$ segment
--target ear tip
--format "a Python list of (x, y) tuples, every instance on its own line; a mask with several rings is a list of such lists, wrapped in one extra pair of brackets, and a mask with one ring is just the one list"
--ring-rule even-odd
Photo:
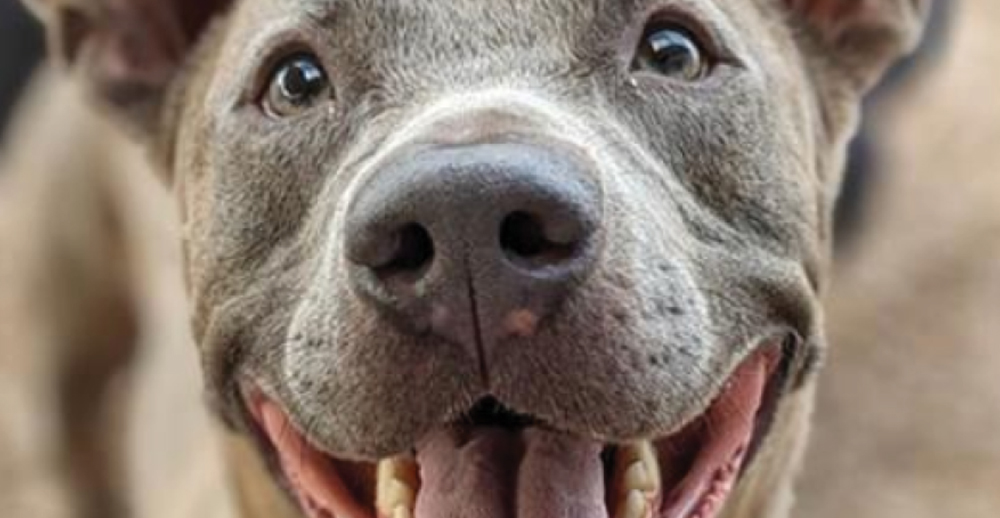
[(916, 50), (922, 40), (924, 29), (931, 15), (936, 0), (783, 0), (784, 4), (791, 9), (821, 42), (823, 51), (828, 54), (842, 76), (846, 76), (857, 88), (864, 90), (871, 86), (891, 64)]
[(129, 119), (154, 119), (171, 83), (180, 75), (185, 58), (196, 49), (195, 42), (203, 35), (212, 19), (230, 4), (233, 0), (22, 0), (46, 28), (50, 58), (63, 68), (71, 68), (99, 99)]

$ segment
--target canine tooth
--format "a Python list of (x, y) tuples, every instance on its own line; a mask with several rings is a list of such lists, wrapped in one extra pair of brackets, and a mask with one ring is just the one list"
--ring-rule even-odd
[(402, 458), (383, 460), (377, 467), (376, 508), (379, 516), (390, 518), (408, 518), (412, 516), (412, 511), (415, 507), (416, 495), (420, 485), (417, 465), (412, 459)]
[(418, 467), (416, 463), (413, 459), (404, 457), (398, 457), (380, 462), (378, 466), (378, 475), (380, 480), (393, 479), (398, 480), (413, 488), (417, 488), (419, 484)]
[(415, 492), (412, 488), (401, 481), (394, 479), (383, 481), (380, 494), (380, 500), (385, 510), (392, 510), (397, 506), (410, 504), (410, 500), (414, 500)]
[(616, 513), (616, 518), (646, 518), (649, 513), (647, 498), (640, 490), (631, 490), (621, 502)]
[(621, 482), (623, 488), (627, 490), (639, 490), (647, 493), (656, 490), (650, 477), (647, 472), (646, 466), (641, 462), (636, 462), (626, 469)]
[(614, 478), (617, 494), (621, 498), (625, 498), (633, 490), (639, 490), (648, 497), (653, 496), (660, 490), (661, 479), (660, 481), (659, 463), (652, 445), (648, 440), (633, 444), (620, 447), (616, 457), (614, 474)]

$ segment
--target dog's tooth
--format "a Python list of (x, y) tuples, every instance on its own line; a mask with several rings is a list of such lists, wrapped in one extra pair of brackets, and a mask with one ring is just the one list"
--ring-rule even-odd
[(632, 444), (628, 444), (619, 446), (615, 455), (616, 464), (620, 466), (623, 465), (627, 466), (639, 460), (640, 454), (639, 449), (641, 443), (636, 443)]
[(615, 518), (646, 518), (650, 513), (650, 505), (656, 501), (661, 489), (661, 479), (658, 460), (653, 445), (648, 440), (636, 443), (620, 446), (616, 454), (611, 488), (617, 504)]
[(618, 498), (624, 498), (633, 490), (639, 490), (648, 497), (656, 496), (660, 489), (660, 480), (659, 463), (652, 444), (648, 440), (633, 444), (620, 447), (616, 458), (614, 474)]
[(409, 457), (399, 457), (394, 459), (380, 463), (380, 467), (386, 470), (386, 474), (402, 482), (415, 489), (419, 488), (420, 484), (418, 472), (419, 468), (415, 460)]
[(619, 504), (615, 518), (647, 518), (649, 512), (649, 508), (646, 496), (639, 490), (631, 490)]
[(378, 464), (376, 498), (376, 509), (379, 515), (390, 518), (409, 518), (415, 506), (416, 496), (420, 486), (417, 465), (411, 458), (395, 458), (382, 461)]
[(379, 499), (383, 509), (389, 511), (400, 505), (409, 505), (415, 498), (415, 492), (412, 487), (397, 479), (390, 479), (383, 482), (379, 496)]
[(642, 462), (636, 462), (629, 466), (625, 471), (622, 477), (621, 484), (625, 491), (638, 490), (645, 492), (651, 492), (655, 489), (646, 467)]

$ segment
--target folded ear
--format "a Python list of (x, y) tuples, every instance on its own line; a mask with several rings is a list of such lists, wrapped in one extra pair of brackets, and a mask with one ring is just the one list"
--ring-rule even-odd
[(233, 0), (25, 0), (45, 24), (49, 37), (50, 52), (56, 60), (72, 68), (101, 98), (123, 114), (137, 129), (148, 130), (155, 124), (166, 90), (213, 17), (224, 11)]
[(821, 54), (830, 73), (846, 80), (860, 91), (869, 89), (893, 62), (915, 48), (923, 29), (932, 0), (778, 0), (791, 10), (794, 22), (802, 27), (810, 43)]

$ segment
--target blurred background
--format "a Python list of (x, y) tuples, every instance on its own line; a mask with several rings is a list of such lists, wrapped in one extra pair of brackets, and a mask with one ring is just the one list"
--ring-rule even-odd
[[(921, 517), (996, 518), (1000, 513), (1000, 335), (1000, 14), (998, 0), (937, 0), (924, 46), (909, 60), (897, 67), (868, 99), (859, 138), (853, 143), (837, 223), (838, 241), (834, 283), (828, 302), (828, 324), (832, 346), (821, 386), (813, 442), (808, 453), (797, 516), (813, 518)], [(0, 0), (0, 133), (42, 52), (42, 39), (37, 27), (16, 0)], [(4, 476), (0, 443), (0, 482)]]

